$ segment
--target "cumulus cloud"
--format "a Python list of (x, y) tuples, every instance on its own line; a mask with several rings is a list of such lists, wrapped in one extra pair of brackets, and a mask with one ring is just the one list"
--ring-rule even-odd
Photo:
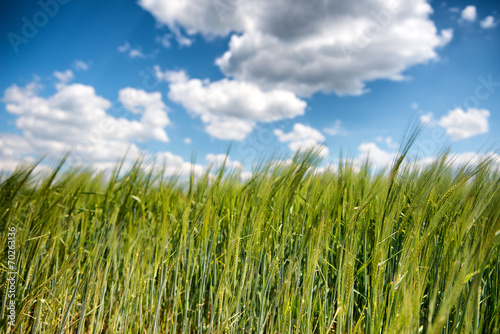
[(359, 166), (368, 159), (372, 165), (376, 168), (386, 168), (390, 166), (396, 156), (396, 152), (389, 152), (382, 149), (374, 142), (366, 142), (361, 144), (358, 148), (359, 152), (359, 156), (355, 162), (355, 165)]
[(174, 154), (170, 152), (160, 152), (155, 155), (156, 159), (156, 168), (160, 169), (164, 169), (165, 175), (169, 175), (188, 176), (193, 172), (194, 176), (199, 177), (205, 172), (206, 168), (202, 165), (184, 161), (182, 157)]
[(460, 108), (456, 108), (441, 118), (438, 122), (439, 126), (443, 127), (450, 138), (455, 141), (472, 137), (481, 134), (487, 133), (489, 129), (488, 119), (490, 115), (490, 111), (483, 109), (475, 109), (471, 108), (466, 111)]
[(489, 129), (489, 124), (488, 119), (490, 115), (489, 111), (485, 109), (468, 108), (466, 111), (461, 108), (456, 108), (445, 115), (436, 120), (431, 112), (420, 116), (420, 120), (421, 122), (430, 126), (438, 126), (444, 129), (451, 140), (455, 141), (469, 138), (478, 135), (488, 133)]
[(490, 15), (491, 16), (488, 16), (480, 22), (480, 26), (484, 29), (490, 29), (496, 26), (497, 22), (495, 21), (494, 17)]
[[(163, 127), (169, 123), (166, 113), (166, 107), (161, 100), (161, 93), (149, 93), (129, 88), (121, 90), (119, 98), (127, 109), (141, 114), (140, 121), (127, 119), (123, 117), (116, 117), (106, 112), (112, 106), (110, 101), (96, 94), (93, 87), (77, 83), (56, 87), (57, 91), (52, 96), (44, 97), (39, 94), (42, 87), (38, 82), (33, 82), (24, 87), (13, 85), (6, 89), (3, 99), (7, 111), (16, 116), (15, 125), (22, 135), (0, 134), (2, 160), (19, 161), (24, 155), (48, 153), (51, 158), (58, 158), (69, 149), (73, 150), (73, 158), (101, 162), (114, 162), (127, 152), (132, 159), (139, 156), (140, 151), (134, 142), (152, 140), (169, 141)], [(122, 108), (119, 116), (123, 115)]]
[(323, 166), (311, 167), (310, 167), (309, 171), (315, 175), (320, 175), (326, 173), (324, 172), (333, 173), (337, 173), (338, 171), (338, 164), (328, 163)]
[(219, 81), (212, 82), (208, 80), (190, 79), (183, 71), (177, 72), (168, 71), (163, 74), (160, 70), (157, 74), (159, 79), (169, 81), (169, 99), (180, 104), (192, 115), (199, 117), (206, 126), (206, 130), (209, 135), (219, 139), (242, 140), (250, 133), (258, 122), (271, 122), (286, 118), (293, 118), (304, 113), (306, 103), (290, 92), (282, 90), (276, 90), (264, 91), (252, 83), (223, 79)]
[(477, 165), (478, 163), (487, 159), (491, 159), (493, 161), (493, 165), (500, 168), (500, 154), (493, 152), (480, 153), (476, 152), (464, 152), (462, 153), (454, 153), (449, 155), (448, 160), (451, 164), (455, 166), (472, 165)]
[[(205, 165), (187, 162), (181, 157), (170, 152), (159, 152), (154, 155), (154, 164), (145, 166), (145, 170), (150, 171), (152, 167), (157, 172), (163, 171), (166, 176), (179, 176), (184, 178), (191, 175), (192, 172), (195, 177), (199, 177), (210, 171), (216, 170), (222, 167), (225, 160), (225, 167), (239, 172), (242, 179), (244, 180), (251, 177), (251, 172), (247, 172), (243, 171), (244, 167), (239, 161), (233, 161), (230, 157), (223, 154), (207, 154), (205, 157), (206, 163)], [(209, 178), (215, 178), (214, 173), (209, 173)], [(151, 154), (148, 158), (152, 158)]]
[(155, 64), (154, 69), (154, 71), (156, 76), (158, 80), (168, 82), (185, 82), (189, 80), (189, 78), (185, 71), (182, 70), (178, 71), (168, 71), (168, 70), (163, 72), (159, 66)]
[[(276, 18), (276, 22), (266, 22), (270, 29), (260, 32), (250, 31), (241, 35), (232, 35), (228, 51), (215, 62), (226, 75), (257, 83), (263, 87), (277, 87), (291, 90), (302, 96), (309, 96), (318, 91), (327, 93), (334, 92), (340, 95), (352, 94), (357, 95), (366, 92), (365, 83), (379, 79), (400, 80), (404, 79), (402, 72), (412, 65), (426, 62), (438, 58), (434, 48), (445, 45), (452, 37), (452, 30), (444, 30), (441, 35), (436, 33), (434, 25), (427, 18), (427, 12), (420, 15), (385, 13), (388, 23), (381, 24), (367, 12), (348, 12), (343, 15), (337, 15), (334, 9), (326, 9), (327, 17), (312, 17), (308, 21), (301, 13), (298, 19), (288, 13)], [(296, 19), (305, 23), (304, 31), (311, 31), (305, 35), (292, 28), (290, 34), (277, 28), (279, 24), (289, 28)], [(383, 12), (384, 7), (368, 6), (375, 12)], [(307, 8), (301, 8), (296, 13), (308, 12)], [(310, 7), (308, 3), (303, 3), (305, 7)]]
[(361, 94), (366, 91), (365, 83), (379, 79), (404, 80), (403, 72), (412, 65), (425, 63), (438, 58), (436, 49), (446, 44), (454, 36), (451, 29), (438, 32), (430, 16), (433, 8), (424, 0), (399, 1), (387, 0), (364, 0), (360, 2), (326, 0), (301, 1), (274, 0), (239, 1), (222, 20), (212, 1), (201, 0), (185, 1), (141, 0), (139, 4), (154, 15), (157, 20), (173, 29), (183, 28), (189, 36), (200, 33), (206, 36), (231, 36), (227, 51), (215, 61), (225, 75), (240, 80), (254, 83), (265, 89), (286, 89), (306, 97), (316, 92), (334, 92), (340, 95), (349, 94)]
[[(29, 156), (22, 157), (22, 160), (13, 159), (9, 160), (9, 158), (0, 152), (0, 181), (3, 181), (5, 176), (19, 168), (24, 167), (28, 168), (33, 166), (36, 161), (33, 157)], [(41, 176), (45, 176), (53, 172), (53, 168), (45, 164), (39, 163), (33, 171), (31, 175), (36, 177)], [(2, 146), (3, 142), (2, 134), (0, 134), (0, 147)], [(6, 175), (2, 173), (7, 172)]]
[(143, 131), (142, 135), (137, 136), (139, 140), (146, 140), (150, 138), (165, 142), (169, 141), (164, 128), (170, 124), (170, 121), (167, 114), (168, 107), (163, 103), (161, 93), (157, 92), (148, 93), (142, 90), (128, 87), (119, 91), (119, 99), (123, 106), (124, 106), (133, 113), (142, 113), (140, 124), (142, 125)]
[[(354, 168), (360, 168), (367, 158), (375, 169), (386, 169), (391, 167), (398, 155), (396, 151), (382, 149), (374, 142), (364, 142), (358, 148), (358, 156), (352, 160)], [(460, 167), (466, 165), (476, 165), (481, 161), (488, 159), (493, 160), (493, 166), (496, 168), (500, 168), (500, 154), (493, 152), (487, 152), (483, 153), (473, 152), (464, 152), (462, 153), (452, 153), (447, 156), (446, 163), (453, 167)], [(410, 164), (414, 167), (421, 169), (429, 166), (436, 161), (439, 157), (429, 156), (416, 160), (411, 160), (407, 159), (402, 164)]]
[(470, 22), (474, 22), (476, 19), (477, 15), (476, 11), (476, 7), (472, 5), (468, 5), (470, 6), (467, 6), (462, 10), (461, 15), (462, 19), (463, 19)]
[[(492, 168), (500, 168), (500, 155), (492, 151), (484, 153), (472, 152), (452, 153), (448, 155), (446, 159), (446, 163), (453, 167), (462, 167), (468, 165), (476, 165), (480, 162), (488, 159), (492, 160)], [(419, 168), (425, 168), (429, 166), (436, 161), (437, 157), (430, 156), (416, 161), (416, 166)]]
[[(160, 22), (167, 25), (174, 33), (179, 31), (180, 26), (190, 35), (200, 32), (208, 36), (225, 36), (237, 27), (242, 31), (243, 25), (240, 21), (243, 17), (241, 14), (228, 16), (225, 20), (221, 20), (216, 11), (214, 6), (214, 2), (201, 0), (191, 1), (172, 1), (150, 0), (140, 0), (139, 5), (149, 12)], [(238, 4), (243, 6), (243, 3)]]
[(292, 131), (288, 133), (283, 132), (281, 129), (276, 129), (272, 132), (278, 137), (279, 142), (289, 142), (288, 146), (293, 153), (299, 150), (306, 150), (312, 148), (318, 148), (320, 155), (324, 157), (328, 156), (329, 152), (328, 148), (321, 144), (325, 141), (325, 137), (318, 130), (306, 125), (299, 123), (295, 123)]
[(26, 140), (20, 136), (12, 134), (0, 133), (0, 171), (5, 170), (9, 171), (13, 171), (19, 164), (23, 162), (28, 163), (32, 163), (35, 161), (30, 157), (24, 156), (21, 152), (32, 152), (32, 145)]
[(207, 154), (206, 156), (206, 160), (208, 164), (208, 166), (210, 166), (215, 169), (217, 169), (221, 168), (225, 163), (225, 167), (231, 169), (235, 169), (242, 170), (243, 168), (243, 164), (239, 161), (232, 161), (230, 157), (225, 155), (226, 154)]

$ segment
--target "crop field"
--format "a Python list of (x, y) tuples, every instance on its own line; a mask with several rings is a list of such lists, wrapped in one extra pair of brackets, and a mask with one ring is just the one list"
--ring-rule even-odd
[[(164, 176), (161, 170), (144, 168), (146, 162), (140, 161), (126, 170), (119, 165), (113, 173), (93, 173), (88, 170), (68, 167), (63, 159), (49, 176), (33, 177), (32, 168), (22, 168), (13, 174), (4, 176), (0, 186), (0, 227), (2, 263), (0, 332), (25, 333), (494, 333), (500, 333), (500, 177), (492, 161), (485, 160), (458, 167), (452, 165), (445, 153), (428, 166), (416, 166), (405, 158), (414, 138), (400, 148), (400, 157), (385, 171), (373, 170), (368, 162), (358, 169), (345, 158), (336, 169), (314, 172), (321, 159), (312, 151), (297, 154), (289, 164), (260, 163), (250, 179), (242, 179), (239, 171), (222, 168), (184, 181)], [(15, 306), (15, 317), (8, 317), (12, 299)]]

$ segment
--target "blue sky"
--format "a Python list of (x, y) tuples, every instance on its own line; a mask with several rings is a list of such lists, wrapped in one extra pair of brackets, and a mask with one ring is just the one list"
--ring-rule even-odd
[(231, 142), (231, 166), (249, 170), (252, 163), (264, 154), (276, 153), (285, 158), (300, 148), (319, 147), (327, 163), (336, 161), (340, 150), (360, 161), (370, 155), (376, 164), (383, 165), (391, 161), (403, 130), (410, 119), (419, 119), (428, 125), (414, 149), (418, 157), (426, 160), (448, 145), (458, 160), (475, 159), (496, 149), (499, 141), (500, 69), (499, 4), (491, 1), (428, 2), (424, 1), (364, 0), (360, 2), (275, 0), (271, 1), (223, 0), (172, 1), (168, 0), (109, 1), (42, 0), (3, 3), (1, 12), (0, 111), (0, 169), (11, 170), (20, 162), (45, 154), (50, 162), (72, 148), (75, 163), (92, 163), (99, 168), (109, 168), (126, 150), (132, 160), (144, 152), (166, 160), (173, 170), (189, 169), (192, 153), (196, 152), (196, 167), (201, 172), (209, 163), (219, 163)]

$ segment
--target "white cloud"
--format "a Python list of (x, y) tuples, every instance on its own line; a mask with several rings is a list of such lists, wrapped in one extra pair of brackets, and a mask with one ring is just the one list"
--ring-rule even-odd
[(156, 38), (156, 42), (160, 44), (165, 48), (170, 48), (172, 44), (171, 43), (171, 39), (174, 38), (180, 47), (188, 47), (192, 45), (193, 41), (189, 38), (183, 35), (180, 30), (176, 27), (175, 26), (172, 30), (173, 34), (165, 34), (161, 36), (157, 36)]
[(183, 35), (180, 29), (174, 26), (170, 28), (172, 29), (171, 30), (174, 34), (176, 40), (180, 47), (188, 47), (192, 45), (193, 40)]
[(418, 109), (419, 107), (417, 103), (415, 102), (411, 104), (411, 108), (414, 109)]
[(452, 40), (453, 36), (453, 29), (449, 28), (451, 29), (444, 29), (441, 31), (440, 40), (439, 46), (442, 47), (449, 43)]
[(31, 146), (29, 142), (21, 137), (17, 135), (11, 134), (0, 134), (0, 157), (2, 157), (3, 165), (11, 163), (12, 164), (10, 169), (13, 169), (14, 165), (19, 161), (19, 152), (28, 152), (31, 150)]
[(213, 36), (231, 36), (227, 52), (215, 61), (226, 76), (257, 84), (263, 89), (287, 89), (305, 97), (319, 91), (341, 94), (361, 94), (366, 91), (365, 83), (379, 79), (404, 80), (402, 73), (411, 66), (438, 59), (436, 48), (444, 45), (453, 37), (451, 28), (439, 33), (431, 19), (432, 7), (424, 0), (364, 0), (360, 2), (326, 0), (300, 1), (276, 0), (272, 1), (260, 0), (238, 2), (222, 20), (214, 8), (214, 2), (203, 0), (184, 1), (142, 0), (138, 3), (154, 15), (157, 20), (173, 29), (183, 28), (189, 36), (200, 33), (209, 38)]
[(80, 60), (75, 60), (75, 62), (74, 66), (76, 70), (80, 70), (85, 71), (89, 69), (90, 68), (90, 64)]
[[(111, 106), (111, 102), (96, 94), (93, 86), (88, 86), (78, 83), (56, 87), (57, 91), (52, 96), (42, 97), (38, 92), (43, 88), (39, 83), (33, 82), (25, 87), (13, 85), (6, 89), (3, 99), (7, 111), (16, 116), (15, 125), (22, 135), (0, 134), (1, 145), (0, 160), (19, 161), (26, 155), (48, 154), (49, 158), (58, 159), (65, 152), (71, 149), (75, 160), (86, 161), (94, 161), (98, 163), (114, 163), (127, 152), (131, 159), (138, 157), (141, 153), (134, 141), (158, 140), (167, 142), (168, 138), (162, 127), (168, 124), (165, 107), (161, 101), (161, 93), (148, 93), (126, 88), (120, 92), (120, 98), (128, 108), (142, 113), (140, 121), (127, 119), (123, 117), (115, 117), (106, 112)], [(117, 116), (123, 116), (122, 108)]]
[[(381, 149), (375, 142), (364, 142), (358, 148), (359, 153), (356, 158), (352, 160), (353, 166), (357, 169), (361, 168), (364, 162), (368, 159), (372, 166), (376, 169), (387, 169), (391, 167), (398, 155), (396, 151), (388, 151)], [(466, 152), (462, 153), (450, 153), (445, 161), (452, 167), (460, 167), (466, 165), (476, 165), (481, 161), (488, 158), (493, 160), (493, 168), (500, 168), (500, 154), (493, 152), (480, 153), (476, 152)], [(428, 167), (438, 159), (438, 157), (429, 156), (416, 160), (407, 159), (402, 163), (406, 165), (410, 164), (413, 167), (420, 169)]]
[(132, 59), (135, 58), (145, 58), (145, 56), (140, 50), (136, 49), (132, 49), (129, 51), (129, 55)]
[(477, 16), (476, 7), (471, 5), (467, 6), (462, 10), (461, 15), (462, 19), (467, 20), (465, 21), (473, 22), (475, 21)]
[(452, 165), (457, 166), (462, 166), (471, 164), (476, 165), (481, 161), (488, 159), (492, 159), (494, 166), (500, 167), (500, 155), (494, 152), (481, 153), (475, 152), (466, 152), (462, 153), (456, 153), (450, 154), (448, 160)]
[(277, 159), (269, 162), (268, 163), (269, 167), (272, 169), (278, 169), (290, 167), (293, 163), (293, 160), (291, 159), (285, 159), (283, 160)]
[[(184, 177), (193, 172), (196, 177), (200, 176), (207, 170), (207, 166), (184, 161), (182, 157), (167, 151), (159, 152), (154, 155), (141, 151), (135, 142), (153, 139), (164, 141), (169, 140), (162, 128), (170, 123), (166, 113), (168, 109), (162, 101), (161, 94), (157, 92), (152, 93), (133, 88), (125, 88), (119, 91), (118, 98), (123, 107), (111, 105), (110, 101), (97, 95), (93, 87), (80, 84), (74, 84), (58, 87), (53, 95), (44, 98), (40, 93), (43, 87), (39, 82), (35, 81), (24, 87), (13, 85), (6, 89), (2, 100), (6, 105), (6, 110), (17, 117), (15, 125), (21, 134), (0, 133), (0, 171), (13, 171), (21, 162), (34, 163), (34, 157), (47, 154), (46, 161), (58, 160), (65, 153), (71, 149), (70, 163), (85, 166), (89, 165), (98, 170), (111, 170), (127, 153), (124, 168), (128, 169), (137, 158), (144, 157), (144, 161), (151, 161), (155, 157), (154, 163), (142, 166), (147, 170), (154, 168), (161, 171), (164, 167), (165, 175), (177, 175)], [(219, 166), (225, 155), (208, 154), (205, 159), (214, 166)], [(238, 161), (227, 159), (227, 166), (243, 171), (243, 165)], [(140, 121), (123, 118), (128, 111), (140, 116)], [(50, 170), (46, 165), (40, 165), (36, 171), (41, 172)], [(242, 173), (242, 178), (249, 177), (248, 173)], [(185, 142), (191, 142), (188, 137)]]
[(183, 71), (177, 72), (168, 71), (163, 74), (160, 70), (157, 74), (159, 79), (169, 81), (169, 99), (182, 105), (191, 115), (199, 116), (206, 125), (206, 130), (209, 135), (215, 138), (222, 139), (243, 140), (253, 129), (258, 122), (271, 122), (287, 118), (293, 118), (304, 113), (306, 102), (299, 99), (291, 92), (280, 90), (263, 91), (256, 85), (249, 83), (224, 79), (214, 82), (207, 80), (189, 79)]
[(420, 116), (420, 120), (423, 124), (427, 124), (432, 125), (433, 117), (433, 113), (431, 112), (424, 114)]
[[(452, 39), (452, 30), (445, 30), (441, 36), (435, 34), (435, 28), (427, 19), (417, 17), (405, 18), (399, 23), (394, 22), (385, 27), (383, 32), (368, 39), (366, 32), (379, 27), (375, 21), (370, 22), (371, 18), (363, 15), (356, 20), (349, 21), (344, 17), (338, 18), (334, 17), (320, 25), (316, 22), (307, 24), (316, 26), (305, 28), (314, 30), (309, 36), (274, 36), (277, 32), (257, 33), (249, 32), (240, 36), (233, 35), (227, 52), (216, 61), (223, 72), (238, 79), (254, 82), (265, 88), (276, 87), (290, 90), (300, 95), (307, 96), (319, 91), (327, 93), (334, 92), (340, 95), (350, 94), (357, 95), (367, 91), (365, 87), (366, 82), (380, 79), (403, 80), (402, 72), (412, 65), (438, 58), (434, 48), (444, 45)], [(282, 17), (279, 21), (288, 21)], [(291, 22), (282, 23), (289, 26)], [(335, 30), (339, 34), (331, 34)], [(284, 37), (292, 39), (284, 41)]]
[(376, 138), (377, 143), (378, 142), (382, 142), (386, 144), (385, 145), (389, 148), (394, 149), (398, 147), (398, 145), (397, 143), (393, 141), (393, 138), (389, 136), (384, 138), (383, 136), (380, 136)]
[[(10, 160), (9, 157), (4, 155), (0, 152), (0, 182), (3, 181), (2, 177), (6, 175), (1, 175), (5, 172), (9, 173), (14, 171), (18, 168), (23, 167), (30, 167), (36, 162), (34, 158), (29, 156), (26, 156), (19, 160), (13, 159), (15, 160)], [(51, 167), (40, 162), (33, 171), (31, 175), (36, 177), (42, 175), (46, 175), (52, 172), (53, 170)], [(0, 133), (0, 146), (3, 146), (3, 137)]]
[(122, 45), (118, 47), (118, 51), (123, 53), (124, 52), (128, 51), (130, 49), (130, 45), (129, 42), (125, 42), (124, 45)]
[(171, 47), (171, 43), (170, 40), (171, 36), (170, 34), (166, 34), (162, 36), (157, 36), (156, 38), (156, 42), (163, 46), (165, 48), (169, 48)]
[(74, 79), (74, 73), (69, 69), (63, 72), (57, 71), (56, 71), (52, 74), (59, 80), (60, 84), (66, 84), (70, 82)]
[(203, 122), (207, 124), (205, 128), (206, 132), (212, 137), (219, 139), (226, 140), (235, 140), (240, 141), (247, 137), (246, 136), (252, 132), (256, 124), (256, 122), (249, 120), (243, 120), (233, 117), (215, 116), (211, 114), (206, 114), (201, 117)]
[[(145, 164), (141, 167), (146, 171), (150, 171), (153, 167), (158, 172), (163, 171), (165, 176), (179, 176), (183, 178), (188, 176), (193, 172), (195, 177), (199, 177), (205, 173), (206, 167), (202, 165), (184, 161), (183, 158), (168, 151), (159, 152), (153, 155), (139, 150), (136, 145), (122, 141), (103, 141), (99, 146), (85, 145), (75, 147), (70, 158), (70, 163), (78, 165), (89, 166), (98, 171), (109, 171), (116, 167), (116, 163), (120, 160), (127, 154), (124, 165), (124, 169), (130, 168), (135, 160), (141, 157), (145, 157), (143, 161), (150, 161), (156, 158), (155, 164)], [(49, 158), (58, 160), (68, 147), (63, 147), (64, 151), (47, 151), (47, 147), (40, 145), (35, 145), (31, 140), (21, 136), (5, 134), (0, 133), (0, 171), (12, 172), (21, 164), (31, 164), (36, 160), (27, 154), (38, 156), (44, 153), (50, 153)], [(42, 164), (35, 169), (35, 173), (45, 172), (50, 171), (50, 167)]]
[(33, 82), (25, 87), (20, 87), (13, 85), (6, 89), (3, 100), (6, 104), (6, 110), (11, 113), (17, 115), (16, 127), (35, 139), (55, 140), (75, 144), (84, 139), (80, 130), (90, 127), (106, 116), (105, 110), (111, 106), (110, 102), (95, 94), (93, 87), (77, 84), (58, 87), (57, 93), (47, 99), (38, 95), (41, 85)]
[(323, 129), (323, 132), (327, 133), (326, 134), (334, 136), (335, 135), (347, 135), (348, 132), (343, 128), (341, 120), (336, 120), (333, 126)]
[(243, 164), (239, 161), (232, 161), (230, 157), (225, 155), (226, 154), (207, 154), (206, 156), (206, 160), (209, 166), (210, 166), (215, 169), (223, 168), (222, 167), (225, 161), (225, 167), (231, 169), (235, 169), (242, 170), (243, 168)]
[(318, 130), (300, 123), (295, 123), (292, 131), (288, 133), (284, 133), (281, 129), (276, 129), (272, 132), (278, 137), (279, 142), (289, 142), (288, 146), (293, 153), (299, 150), (306, 150), (312, 148), (316, 148), (319, 150), (319, 154), (324, 157), (328, 156), (329, 152), (328, 148), (320, 143), (325, 142), (325, 137)]
[(129, 43), (130, 42), (125, 42), (124, 45), (118, 47), (118, 51), (122, 53), (128, 53), (128, 54), (132, 59), (137, 58), (146, 58), (146, 56), (141, 50), (134, 48), (131, 47)]
[(186, 71), (167, 71), (163, 72), (159, 66), (155, 64), (154, 68), (155, 74), (158, 80), (162, 81), (171, 82), (186, 82), (190, 79), (189, 78), (185, 72)]
[[(207, 154), (205, 159), (208, 164), (204, 165), (187, 162), (181, 157), (170, 152), (160, 152), (155, 155), (156, 160), (153, 166), (147, 166), (146, 170), (148, 171), (153, 167), (156, 171), (160, 171), (164, 169), (164, 173), (169, 176), (174, 175), (183, 177), (187, 177), (193, 172), (195, 177), (199, 177), (208, 171), (221, 168), (226, 159), (225, 167), (236, 171), (241, 172), (240, 177), (244, 180), (251, 177), (251, 172), (244, 172), (243, 170), (244, 166), (238, 161), (232, 161), (230, 157), (226, 158), (226, 154)], [(209, 178), (215, 178), (214, 174), (210, 173)]]
[(372, 142), (367, 142), (361, 144), (358, 148), (360, 153), (358, 157), (355, 161), (355, 166), (360, 167), (367, 158), (375, 168), (386, 168), (390, 166), (393, 161), (396, 154), (393, 152), (388, 152), (380, 148), (376, 143)]
[(199, 164), (192, 164), (194, 163), (184, 161), (182, 157), (176, 155), (170, 152), (160, 152), (155, 155), (157, 159), (156, 168), (161, 168), (165, 167), (165, 175), (170, 175), (189, 176), (193, 171), (194, 176), (198, 177), (202, 175), (205, 171), (205, 167)]
[(490, 111), (483, 109), (475, 109), (471, 108), (466, 111), (460, 108), (456, 108), (440, 119), (438, 124), (445, 129), (447, 134), (453, 140), (459, 140), (469, 138), (481, 134), (487, 133), (489, 129), (488, 119), (490, 115)]
[(484, 29), (490, 29), (496, 26), (497, 22), (496, 23), (494, 17), (490, 15), (491, 16), (488, 16), (480, 22), (481, 27)]
[[(229, 17), (224, 21), (218, 16), (214, 6), (214, 2), (201, 0), (193, 1), (172, 1), (150, 0), (140, 0), (139, 5), (153, 14), (158, 21), (168, 26), (174, 33), (179, 31), (180, 26), (185, 28), (188, 34), (192, 35), (198, 32), (202, 32), (207, 35), (212, 35), (225, 36), (238, 25), (242, 26), (241, 22), (238, 22), (241, 16), (237, 17), (233, 16)], [(244, 4), (241, 1), (240, 5)]]
[(336, 164), (330, 163), (325, 164), (327, 165), (315, 167), (311, 167), (310, 170), (313, 174), (314, 175), (318, 175), (322, 174), (326, 172), (337, 173), (338, 171), (338, 165)]
[[(359, 153), (357, 157), (352, 160), (353, 166), (357, 169), (361, 168), (363, 164), (367, 159), (375, 169), (386, 169), (390, 168), (399, 154), (395, 151), (388, 151), (381, 148), (374, 142), (363, 142), (358, 148)], [(472, 164), (477, 165), (478, 162), (487, 158), (493, 159), (493, 167), (500, 168), (500, 154), (493, 152), (482, 153), (472, 152), (466, 152), (462, 153), (453, 153), (448, 155), (446, 162), (453, 167), (459, 167), (468, 164)], [(419, 169), (426, 168), (436, 161), (437, 157), (430, 156), (415, 160), (406, 159), (402, 164), (409, 164), (414, 167)]]
[[(490, 159), (493, 161), (492, 166), (494, 168), (500, 168), (500, 154), (493, 152), (480, 153), (476, 152), (464, 152), (462, 153), (452, 153), (447, 156), (446, 163), (453, 167), (462, 167), (466, 165), (477, 165), (480, 161), (484, 161), (486, 159)], [(425, 168), (429, 166), (436, 161), (437, 157), (426, 157), (415, 162), (418, 168)]]
[(184, 143), (187, 144), (191, 144), (192, 143), (192, 139), (188, 137), (187, 136), (184, 140)]
[(490, 115), (489, 111), (485, 109), (480, 109), (470, 108), (466, 111), (461, 108), (457, 108), (452, 110), (447, 114), (436, 120), (432, 112), (420, 116), (420, 121), (423, 123), (433, 127), (436, 126), (442, 127), (451, 140), (455, 141), (469, 138), (481, 134), (488, 133), (489, 129), (489, 124), (488, 119)]
[(146, 140), (152, 137), (154, 139), (165, 142), (168, 142), (168, 138), (164, 128), (170, 124), (170, 121), (167, 114), (168, 107), (162, 101), (161, 93), (157, 92), (149, 93), (141, 90), (128, 87), (119, 91), (119, 101), (129, 110), (134, 113), (142, 113), (141, 124), (144, 131), (141, 136), (137, 136), (139, 140)]
[(253, 175), (254, 174), (250, 171), (244, 171), (240, 173), (240, 177), (243, 182), (247, 181), (247, 180), (251, 179), (251, 178)]

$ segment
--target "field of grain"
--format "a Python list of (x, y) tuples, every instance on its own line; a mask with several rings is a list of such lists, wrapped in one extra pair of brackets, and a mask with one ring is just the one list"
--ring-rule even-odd
[[(451, 164), (444, 154), (430, 166), (420, 167), (404, 161), (409, 145), (400, 149), (401, 156), (388, 171), (375, 171), (367, 164), (358, 169), (344, 159), (337, 169), (314, 173), (320, 159), (312, 152), (297, 154), (290, 165), (261, 164), (250, 179), (242, 180), (238, 171), (214, 170), (203, 177), (184, 181), (164, 177), (161, 170), (143, 168), (146, 162), (139, 162), (127, 171), (117, 168), (113, 174), (96, 174), (86, 170), (70, 168), (62, 161), (52, 174), (40, 179), (31, 177), (29, 167), (4, 177), (0, 187), (0, 225), (2, 269), (1, 332), (36, 333), (499, 333), (500, 326), (500, 174), (488, 160), (460, 167)], [(15, 327), (8, 326), (7, 277), (8, 232), (14, 226), (17, 276), (15, 295)]]

